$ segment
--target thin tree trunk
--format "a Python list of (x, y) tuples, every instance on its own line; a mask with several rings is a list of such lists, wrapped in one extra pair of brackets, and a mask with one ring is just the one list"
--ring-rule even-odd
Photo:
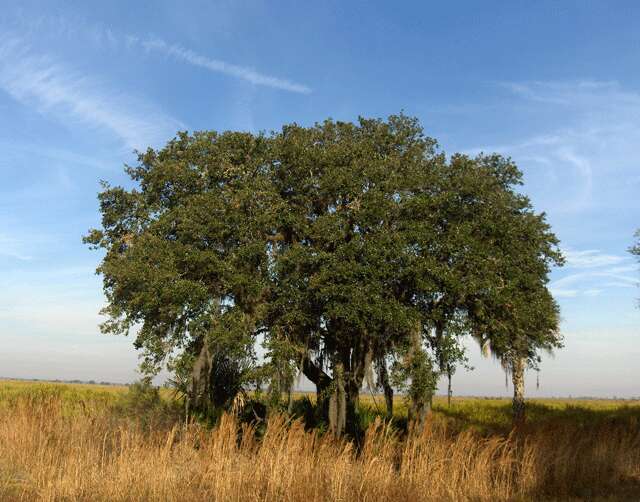
[(394, 395), (394, 389), (389, 385), (384, 386), (384, 392), (386, 408), (386, 416), (390, 421), (393, 417)]
[(447, 370), (448, 387), (447, 388), (447, 403), (449, 408), (451, 407), (452, 389), (452, 375), (451, 370), (449, 367)]
[(288, 415), (291, 415), (293, 410), (293, 383), (292, 381), (287, 391), (287, 402), (288, 400), (287, 411)]
[(347, 398), (345, 390), (344, 373), (344, 367), (342, 363), (336, 363), (334, 367), (334, 388), (329, 401), (329, 429), (336, 437), (340, 437), (344, 432), (346, 427), (347, 411)]
[(515, 357), (513, 361), (511, 370), (512, 374), (512, 379), (514, 392), (512, 405), (513, 411), (513, 425), (517, 428), (525, 424), (525, 385), (524, 376), (526, 359), (521, 357)]
[(393, 399), (394, 391), (392, 386), (390, 385), (388, 372), (387, 368), (386, 363), (383, 358), (378, 361), (378, 374), (381, 386), (382, 386), (384, 394), (386, 407), (386, 415), (387, 419), (391, 419), (393, 416)]
[(412, 401), (409, 407), (408, 414), (411, 429), (416, 433), (420, 433), (423, 429), (425, 425), (427, 416), (432, 412), (432, 406), (433, 390), (430, 386), (429, 380), (433, 377), (433, 368), (430, 367), (423, 349), (422, 344), (421, 332), (418, 328), (412, 335), (412, 344), (408, 355), (410, 365), (416, 373), (411, 375), (412, 381), (411, 386), (415, 388), (410, 391), (412, 397)]

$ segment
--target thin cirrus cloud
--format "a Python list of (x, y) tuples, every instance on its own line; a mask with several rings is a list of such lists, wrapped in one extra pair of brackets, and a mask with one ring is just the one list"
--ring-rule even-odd
[[(635, 207), (637, 198), (629, 193), (632, 189), (630, 180), (637, 179), (636, 149), (640, 139), (640, 127), (637, 118), (640, 113), (640, 92), (610, 81), (551, 81), (547, 82), (501, 82), (496, 85), (518, 103), (517, 107), (511, 106), (511, 101), (505, 101), (509, 106), (505, 113), (517, 110), (519, 121), (530, 120), (543, 125), (543, 129), (509, 143), (470, 149), (469, 154), (484, 151), (497, 151), (512, 157), (524, 168), (528, 186), (535, 197), (548, 210), (557, 214), (579, 214), (583, 211), (623, 204)], [(556, 124), (552, 129), (546, 129), (549, 123)]]
[(590, 268), (615, 265), (627, 261), (627, 257), (603, 253), (598, 250), (588, 250), (578, 251), (570, 249), (563, 249), (562, 252), (566, 260), (566, 264), (568, 267), (579, 268)]
[(562, 252), (566, 260), (566, 267), (576, 271), (551, 283), (549, 287), (554, 296), (561, 298), (572, 298), (580, 296), (598, 296), (613, 288), (629, 288), (637, 285), (636, 272), (636, 266), (630, 263), (629, 257), (605, 253), (595, 249), (585, 250), (563, 249)]
[(499, 82), (498, 85), (515, 95), (530, 101), (543, 104), (556, 105), (566, 108), (572, 108), (579, 113), (585, 111), (596, 112), (600, 109), (610, 110), (618, 107), (622, 112), (629, 107), (640, 107), (640, 95), (634, 92), (623, 89), (617, 81), (580, 80), (582, 81), (543, 81), (521, 82)]
[(137, 149), (156, 144), (183, 127), (180, 122), (168, 116), (146, 103), (121, 93), (107, 89), (104, 84), (46, 56), (34, 55), (27, 44), (19, 38), (0, 38), (0, 87), (17, 101), (34, 108), (43, 114), (55, 116), (63, 122), (73, 121), (107, 131), (119, 138), (128, 149)]
[[(640, 128), (637, 119), (640, 113), (640, 92), (609, 81), (576, 81), (572, 82), (544, 82), (500, 83), (499, 87), (508, 91), (518, 102), (519, 119), (531, 118), (547, 127), (550, 120), (556, 126), (550, 130), (543, 129), (510, 143), (473, 149), (468, 152), (497, 151), (510, 156), (523, 167), (527, 183), (527, 190), (537, 205), (548, 211), (557, 223), (574, 226), (578, 224), (586, 229), (591, 222), (597, 225), (611, 225), (603, 220), (613, 213), (638, 211), (636, 150), (640, 139)], [(550, 284), (551, 291), (558, 298), (585, 297), (619, 293), (621, 289), (636, 288), (638, 284), (637, 266), (630, 264), (631, 257), (622, 253), (613, 254), (594, 249), (564, 249), (568, 274)]]
[(598, 296), (613, 288), (629, 288), (637, 286), (638, 282), (636, 276), (637, 268), (635, 264), (629, 264), (629, 258), (620, 256), (603, 253), (597, 250), (586, 250), (582, 251), (568, 250), (562, 250), (569, 268), (578, 270), (551, 283), (549, 288), (553, 295), (560, 298), (572, 298), (580, 296)]
[(250, 68), (207, 57), (176, 44), (170, 44), (158, 38), (142, 40), (136, 37), (128, 37), (128, 43), (132, 45), (138, 44), (147, 51), (156, 51), (191, 65), (203, 68), (210, 71), (234, 77), (248, 82), (255, 85), (264, 86), (300, 94), (310, 94), (313, 90), (308, 86), (285, 79), (260, 73)]
[(7, 258), (15, 259), (21, 261), (28, 261), (32, 259), (30, 255), (24, 251), (20, 241), (0, 233), (0, 256)]
[[(579, 132), (565, 129), (554, 133), (535, 136), (513, 144), (487, 145), (466, 150), (468, 154), (474, 155), (483, 152), (494, 151), (514, 158), (525, 170), (527, 185), (536, 187), (544, 200), (544, 206), (558, 213), (578, 213), (590, 207), (593, 201), (594, 172), (592, 159), (585, 155), (581, 145), (586, 141)], [(549, 188), (560, 185), (566, 188), (561, 194)]]
[(77, 19), (71, 19), (60, 17), (39, 16), (34, 19), (20, 19), (22, 29), (34, 33), (39, 33), (43, 31), (51, 35), (70, 37), (80, 37), (86, 41), (102, 48), (115, 49), (121, 47), (136, 48), (151, 52), (157, 52), (181, 62), (242, 80), (258, 86), (268, 87), (294, 93), (309, 94), (313, 91), (309, 86), (287, 79), (260, 72), (252, 68), (205, 56), (175, 43), (170, 43), (158, 37), (140, 36), (133, 34), (126, 35), (100, 25), (96, 25)]

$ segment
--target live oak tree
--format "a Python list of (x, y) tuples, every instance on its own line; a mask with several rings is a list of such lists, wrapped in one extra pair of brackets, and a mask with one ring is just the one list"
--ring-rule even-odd
[[(131, 189), (106, 185), (99, 196), (103, 228), (89, 232), (86, 242), (106, 252), (98, 271), (103, 275), (106, 298), (104, 331), (119, 334), (135, 331), (135, 344), (145, 355), (145, 369), (153, 373), (166, 361), (182, 379), (190, 407), (207, 412), (227, 406), (248, 382), (268, 380), (273, 403), (283, 391), (289, 395), (298, 370), (317, 386), (318, 410), (335, 434), (357, 431), (357, 402), (365, 377), (375, 367), (391, 415), (393, 382), (407, 389), (411, 421), (419, 428), (425, 420), (438, 379), (465, 361), (459, 340), (470, 333), (514, 364), (524, 360), (534, 364), (538, 349), (556, 347), (557, 308), (545, 287), (549, 266), (560, 261), (556, 240), (542, 216), (534, 213), (528, 200), (514, 191), (522, 176), (512, 163), (498, 156), (454, 156), (448, 160), (432, 139), (425, 137), (417, 120), (399, 114), (385, 121), (362, 119), (355, 123), (327, 121), (307, 128), (292, 123), (271, 134), (228, 133), (182, 133), (163, 148), (140, 153), (137, 166), (126, 168), (136, 187)], [(259, 362), (254, 350), (262, 338), (266, 357)]]
[[(203, 409), (228, 403), (240, 389), (240, 379), (252, 365), (262, 297), (268, 285), (268, 257), (265, 241), (271, 228), (269, 218), (273, 205), (270, 180), (265, 169), (269, 146), (265, 137), (241, 133), (182, 133), (159, 151), (150, 149), (138, 156), (138, 166), (126, 168), (137, 187), (130, 190), (105, 184), (99, 197), (103, 228), (91, 231), (85, 238), (86, 242), (106, 252), (98, 270), (103, 276), (107, 305), (102, 312), (108, 317), (102, 326), (104, 332), (118, 334), (135, 333), (135, 346), (144, 353), (144, 370), (154, 373), (167, 358), (183, 373), (192, 406)], [(223, 375), (228, 383), (211, 382), (214, 374)]]
[[(503, 325), (484, 338), (480, 337), (481, 343), (486, 343), (489, 350), (500, 359), (505, 369), (512, 377), (513, 391), (513, 426), (521, 426), (525, 420), (524, 372), (527, 367), (537, 369), (540, 361), (540, 351), (551, 352), (555, 349), (562, 347), (562, 340), (558, 328), (559, 314), (557, 304), (546, 288), (533, 286), (530, 290), (527, 286), (522, 286), (523, 290), (514, 294), (511, 301), (501, 314), (495, 313), (495, 319), (501, 321)], [(509, 331), (509, 335), (500, 334), (500, 330)]]
[(436, 160), (435, 141), (424, 137), (416, 120), (401, 116), (390, 118), (388, 122), (361, 119), (357, 124), (327, 122), (308, 128), (288, 126), (273, 139), (278, 161), (273, 174), (276, 187), (284, 202), (278, 222), (276, 248), (277, 259), (267, 322), (271, 336), (287, 340), (299, 349), (300, 369), (317, 387), (319, 408), (328, 416), (331, 429), (338, 434), (355, 424), (355, 411), (365, 374), (374, 360), (381, 364), (391, 347), (406, 337), (418, 320), (415, 310), (406, 297), (405, 275), (410, 271), (406, 263), (415, 260), (402, 222), (409, 202), (420, 190), (427, 190), (432, 180), (429, 164)]
[(415, 199), (410, 224), (415, 232), (414, 248), (419, 256), (411, 275), (417, 281), (411, 285), (415, 307), (421, 314), (422, 340), (414, 333), (404, 368), (410, 383), (409, 394), (413, 399), (410, 411), (419, 425), (429, 411), (434, 390), (441, 373), (464, 356), (457, 343), (461, 335), (472, 334), (484, 345), (492, 347), (512, 369), (516, 390), (514, 396), (515, 421), (521, 421), (524, 412), (523, 379), (524, 364), (536, 366), (538, 350), (558, 348), (562, 342), (557, 331), (558, 315), (557, 306), (546, 288), (550, 266), (562, 264), (557, 241), (545, 220), (545, 215), (534, 212), (528, 199), (515, 190), (523, 176), (512, 162), (496, 155), (472, 158), (455, 154), (449, 162), (438, 167), (438, 187), (426, 197)]
[(483, 347), (489, 348), (501, 361), (512, 377), (514, 390), (513, 407), (514, 425), (520, 425), (524, 420), (524, 371), (527, 366), (537, 369), (540, 351), (551, 351), (562, 346), (562, 339), (559, 332), (559, 308), (547, 288), (551, 266), (563, 265), (563, 258), (558, 247), (558, 239), (551, 231), (544, 214), (535, 213), (528, 198), (517, 192), (514, 188), (522, 183), (522, 175), (511, 162), (496, 156), (481, 157), (477, 168), (484, 173), (481, 177), (493, 187), (487, 192), (481, 208), (476, 209), (477, 218), (481, 221), (482, 238), (475, 240), (478, 245), (473, 255), (485, 261), (481, 275), (476, 278), (484, 283), (482, 287), (469, 290), (466, 300), (472, 333)]

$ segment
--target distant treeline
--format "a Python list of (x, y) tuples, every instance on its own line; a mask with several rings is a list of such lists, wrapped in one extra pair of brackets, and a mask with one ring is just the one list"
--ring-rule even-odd
[(2, 376), (0, 380), (8, 380), (30, 382), (41, 382), (54, 383), (75, 384), (94, 385), (113, 386), (128, 386), (132, 383), (123, 383), (104, 381), (87, 380), (73, 379), (48, 379), (30, 378), (10, 377)]

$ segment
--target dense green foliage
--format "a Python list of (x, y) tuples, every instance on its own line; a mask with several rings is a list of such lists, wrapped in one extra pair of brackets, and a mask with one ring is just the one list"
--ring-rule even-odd
[[(136, 347), (145, 351), (145, 369), (152, 373), (167, 361), (194, 407), (230, 406), (244, 385), (269, 382), (274, 403), (283, 391), (290, 391), (298, 370), (317, 386), (319, 418), (327, 419), (333, 432), (357, 429), (357, 405), (360, 388), (376, 366), (379, 384), (391, 393), (390, 380), (409, 391), (411, 419), (420, 425), (428, 412), (438, 379), (466, 360), (459, 339), (471, 334), (509, 367), (536, 366), (539, 350), (560, 347), (557, 306), (546, 287), (550, 267), (563, 261), (543, 214), (535, 214), (528, 199), (517, 191), (522, 175), (511, 161), (496, 155), (446, 157), (415, 120), (402, 115), (383, 120), (361, 119), (356, 123), (326, 121), (309, 128), (291, 124), (270, 135), (228, 132), (181, 133), (162, 149), (140, 153), (138, 166), (126, 168), (137, 187), (130, 190), (105, 184), (99, 196), (103, 229), (91, 230), (85, 241), (107, 252), (98, 270), (103, 276), (107, 299), (105, 332), (120, 334), (136, 331)], [(259, 363), (254, 350), (261, 339), (267, 354)]]

